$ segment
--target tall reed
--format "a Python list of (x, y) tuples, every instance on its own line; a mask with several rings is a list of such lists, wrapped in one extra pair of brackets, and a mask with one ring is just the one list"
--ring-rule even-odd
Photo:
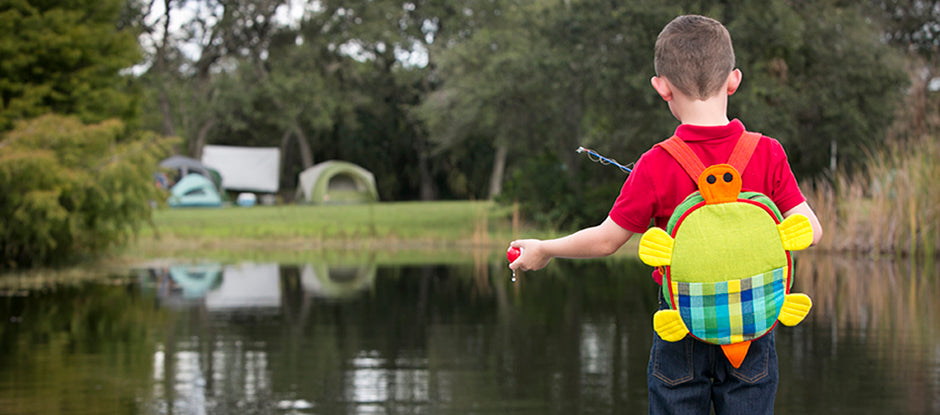
[(926, 135), (920, 138), (888, 144), (885, 148), (869, 154), (866, 170), (850, 175), (839, 171), (830, 178), (813, 181), (804, 192), (818, 215), (825, 230), (820, 246), (823, 250), (918, 256), (932, 256), (937, 254), (940, 240), (940, 186), (940, 136)]

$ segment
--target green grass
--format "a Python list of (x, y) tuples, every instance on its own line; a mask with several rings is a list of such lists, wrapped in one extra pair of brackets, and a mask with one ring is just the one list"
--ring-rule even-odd
[(489, 222), (509, 224), (511, 210), (486, 202), (410, 202), (406, 203), (379, 203), (375, 204), (314, 206), (307, 205), (259, 206), (249, 208), (233, 207), (217, 209), (160, 209), (155, 212), (153, 218), (155, 229), (145, 229), (140, 236), (152, 236), (155, 232), (161, 236), (229, 238), (290, 238), (345, 239), (378, 238), (407, 239), (414, 238), (453, 241), (465, 240), (479, 231), (479, 227)]
[[(282, 262), (301, 262), (313, 259), (326, 259), (332, 262), (359, 261), (364, 255), (384, 263), (392, 261), (411, 262), (431, 254), (444, 261), (451, 259), (463, 261), (474, 256), (499, 254), (514, 236), (512, 208), (489, 202), (463, 201), (412, 202), (317, 206), (303, 205), (176, 209), (162, 208), (153, 213), (153, 226), (142, 229), (136, 241), (120, 252), (119, 256), (141, 259), (190, 257), (195, 258), (208, 257), (235, 260), (276, 260)], [(524, 236), (540, 237), (546, 234), (525, 232)]]

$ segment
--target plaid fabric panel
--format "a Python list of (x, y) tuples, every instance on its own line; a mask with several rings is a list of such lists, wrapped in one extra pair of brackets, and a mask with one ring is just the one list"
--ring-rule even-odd
[(748, 278), (714, 283), (699, 283), (671, 282), (673, 293), (677, 298), (677, 307), (684, 322), (692, 335), (706, 342), (716, 344), (730, 344), (754, 339), (763, 335), (773, 327), (781, 310), (786, 294), (786, 282), (787, 266)]

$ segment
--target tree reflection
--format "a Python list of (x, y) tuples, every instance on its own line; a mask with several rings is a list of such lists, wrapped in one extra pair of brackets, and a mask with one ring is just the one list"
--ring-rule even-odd
[[(61, 413), (87, 407), (102, 413), (416, 413), (643, 413), (646, 409), (646, 372), (658, 286), (650, 279), (650, 268), (630, 259), (586, 261), (558, 260), (543, 271), (525, 273), (513, 284), (505, 262), (480, 258), (464, 265), (254, 264), (184, 264), (188, 277), (170, 276), (169, 267), (143, 273), (129, 286), (94, 283), (26, 291), (26, 296), (0, 297), (9, 323), (0, 327), (0, 401), (9, 412)], [(780, 413), (937, 413), (940, 409), (939, 355), (937, 267), (800, 254), (795, 264), (797, 289), (810, 295), (816, 304), (806, 323), (776, 331), (781, 377), (776, 409)]]
[(33, 413), (50, 414), (79, 412), (88, 413), (133, 414), (141, 411), (137, 398), (145, 390), (153, 369), (151, 358), (156, 334), (162, 331), (166, 315), (151, 298), (139, 295), (135, 286), (92, 283), (69, 286), (62, 286), (27, 292), (18, 297), (0, 297), (0, 317), (5, 323), (0, 326), (0, 400), (4, 413)]

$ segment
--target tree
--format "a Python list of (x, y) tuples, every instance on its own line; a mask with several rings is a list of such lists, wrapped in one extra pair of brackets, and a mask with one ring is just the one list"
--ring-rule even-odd
[(799, 176), (819, 175), (829, 164), (830, 143), (837, 143), (839, 153), (849, 166), (859, 153), (883, 139), (905, 80), (897, 54), (880, 40), (878, 27), (865, 20), (859, 6), (845, 6), (837, 2), (717, 2), (683, 1), (673, 2), (637, 1), (626, 4), (597, 0), (516, 0), (503, 8), (503, 15), (458, 44), (441, 52), (440, 85), (420, 111), (434, 139), (448, 146), (460, 146), (472, 139), (487, 139), (494, 148), (508, 144), (507, 180), (504, 199), (521, 201), (523, 210), (543, 223), (564, 227), (594, 223), (606, 213), (624, 177), (612, 170), (590, 167), (573, 151), (581, 144), (622, 160), (632, 160), (656, 142), (669, 136), (676, 123), (648, 83), (653, 74), (652, 51), (657, 33), (676, 15), (690, 13), (710, 15), (725, 23), (734, 38), (739, 64), (745, 75), (744, 83), (731, 101), (729, 113), (746, 121), (749, 128), (779, 138), (791, 154), (791, 163)]
[(908, 70), (911, 81), (910, 93), (907, 97), (906, 114), (902, 113), (901, 122), (909, 125), (898, 126), (902, 137), (907, 133), (915, 137), (927, 136), (935, 133), (940, 125), (940, 96), (935, 88), (930, 85), (940, 79), (940, 0), (872, 0), (872, 9), (868, 14), (884, 24), (886, 39), (908, 56)]
[(148, 133), (129, 131), (120, 121), (112, 120), (85, 126), (78, 118), (46, 115), (29, 121), (20, 122), (16, 129), (5, 134), (0, 142), (0, 213), (5, 225), (0, 228), (0, 267), (28, 267), (44, 264), (64, 263), (82, 255), (92, 255), (129, 239), (150, 216), (151, 202), (162, 197), (154, 184), (152, 175), (158, 159), (166, 153), (168, 142)]
[(124, 5), (125, 0), (73, 0), (53, 2), (44, 1), (7, 0), (0, 2), (0, 68), (0, 132), (11, 130), (15, 122), (50, 112), (73, 114), (87, 122), (99, 122), (112, 116), (131, 121), (136, 115), (137, 103), (135, 95), (128, 92), (130, 78), (121, 72), (135, 63), (139, 56), (134, 32), (129, 28), (119, 28), (116, 23)]

